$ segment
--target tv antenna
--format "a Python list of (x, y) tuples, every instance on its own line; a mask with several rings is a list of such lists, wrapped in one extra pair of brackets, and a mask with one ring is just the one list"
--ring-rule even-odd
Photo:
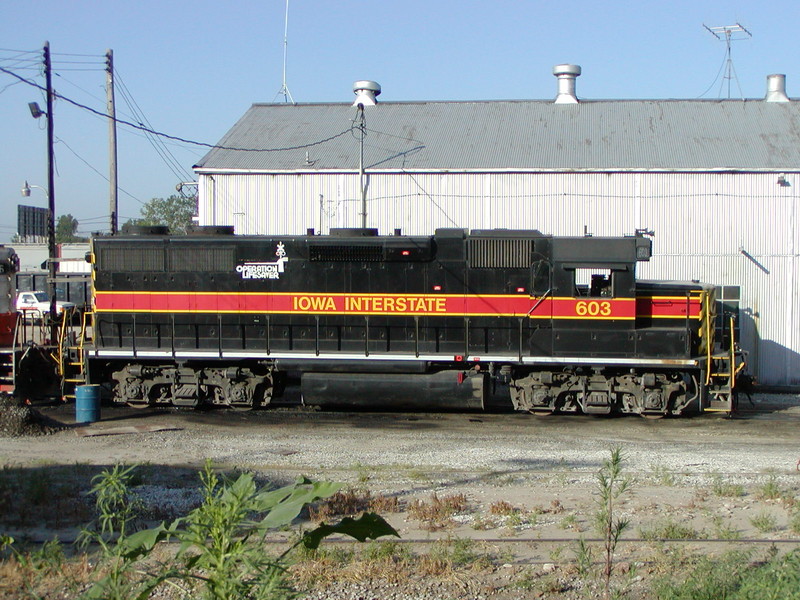
[(285, 24), (283, 48), (283, 83), (275, 98), (282, 95), (284, 98), (284, 102), (295, 104), (295, 102), (288, 88), (286, 75), (287, 71), (288, 36), (288, 22), (289, 0), (286, 0), (285, 15)]
[(724, 40), (726, 43), (726, 61), (725, 74), (721, 83), (720, 93), (727, 79), (727, 86), (728, 100), (731, 96), (731, 80), (735, 77), (740, 96), (744, 99), (738, 78), (735, 72), (731, 55), (731, 42), (750, 38), (753, 35), (743, 26), (738, 21), (735, 25), (711, 27), (703, 25), (707, 30), (719, 40)]

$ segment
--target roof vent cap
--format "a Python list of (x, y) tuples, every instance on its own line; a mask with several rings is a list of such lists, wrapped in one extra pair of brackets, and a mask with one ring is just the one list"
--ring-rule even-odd
[(790, 100), (786, 93), (786, 88), (785, 84), (786, 76), (785, 74), (773, 74), (767, 76), (767, 92), (765, 97), (765, 101), (770, 102), (790, 102)]
[(558, 79), (558, 86), (557, 95), (555, 101), (556, 104), (577, 104), (578, 100), (576, 93), (576, 79), (581, 73), (581, 66), (570, 64), (561, 64), (553, 67), (553, 73)]
[(353, 106), (375, 106), (377, 103), (376, 97), (381, 94), (381, 87), (377, 82), (368, 80), (355, 81), (353, 85), (353, 90), (356, 96)]

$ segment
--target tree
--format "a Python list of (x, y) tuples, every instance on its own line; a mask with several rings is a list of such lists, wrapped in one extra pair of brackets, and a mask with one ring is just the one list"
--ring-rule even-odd
[(74, 218), (70, 213), (59, 217), (56, 223), (55, 230), (55, 237), (56, 243), (75, 243), (88, 241), (87, 239), (75, 235), (79, 224), (78, 220)]
[(153, 198), (142, 207), (141, 212), (142, 218), (135, 220), (132, 224), (145, 226), (166, 225), (172, 234), (185, 234), (192, 224), (192, 219), (196, 211), (196, 198), (172, 195), (167, 198)]

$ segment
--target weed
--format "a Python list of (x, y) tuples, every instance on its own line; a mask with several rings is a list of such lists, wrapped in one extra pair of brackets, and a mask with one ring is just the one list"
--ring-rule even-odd
[(495, 502), (491, 504), (489, 509), (489, 513), (493, 515), (506, 516), (510, 515), (517, 511), (509, 502), (502, 500)]
[(743, 497), (745, 493), (744, 487), (740, 484), (736, 484), (731, 482), (725, 481), (720, 475), (714, 475), (712, 481), (712, 491), (715, 496), (722, 497)]
[(568, 530), (579, 531), (580, 529), (579, 523), (576, 514), (570, 514), (561, 519), (559, 526), (561, 529)]
[(775, 516), (762, 510), (761, 512), (750, 519), (750, 524), (763, 533), (768, 533), (776, 530), (777, 526), (777, 520)]
[(525, 591), (535, 591), (537, 583), (540, 579), (537, 573), (535, 573), (532, 569), (528, 568), (516, 577), (512, 584), (514, 588)]
[(639, 528), (639, 534), (641, 538), (651, 541), (668, 540), (704, 539), (706, 536), (689, 525), (677, 522), (671, 519), (666, 519), (657, 522), (648, 527), (643, 526)]
[(741, 534), (739, 530), (731, 525), (724, 523), (722, 517), (715, 515), (711, 517), (713, 527), (713, 534), (714, 538), (718, 539), (735, 541), (741, 539)]
[(791, 516), (789, 522), (789, 529), (795, 534), (800, 535), (800, 510), (795, 510)]
[(629, 491), (630, 479), (622, 474), (623, 453), (620, 447), (611, 449), (609, 458), (604, 460), (597, 476), (596, 510), (593, 516), (595, 527), (602, 540), (602, 571), (595, 575), (593, 567), (594, 550), (581, 535), (575, 552), (578, 572), (582, 577), (597, 576), (603, 587), (603, 598), (609, 599), (620, 594), (620, 590), (612, 588), (612, 580), (615, 570), (615, 551), (623, 532), (628, 529), (630, 522), (616, 515), (616, 510), (623, 496)]
[(380, 495), (373, 497), (369, 490), (358, 490), (350, 488), (344, 491), (340, 491), (317, 505), (309, 507), (309, 517), (312, 522), (321, 522), (329, 520), (334, 517), (356, 515), (368, 511), (383, 513), (390, 512), (399, 512), (400, 508), (399, 500), (395, 497)]
[(475, 540), (464, 538), (456, 538), (449, 540), (437, 541), (430, 549), (429, 555), (433, 562), (446, 565), (448, 569), (455, 569), (467, 567), (472, 568), (487, 568), (490, 564), (489, 557), (484, 553), (477, 551), (477, 544)]
[[(259, 490), (251, 473), (243, 473), (234, 481), (222, 481), (208, 461), (200, 475), (204, 502), (186, 516), (155, 528), (126, 535), (127, 518), (115, 515), (106, 517), (105, 512), (126, 496), (131, 471), (123, 469), (103, 473), (95, 486), (102, 523), (110, 524), (92, 535), (111, 559), (110, 571), (88, 591), (85, 598), (100, 599), (146, 598), (161, 584), (179, 582), (185, 595), (198, 586), (198, 593), (191, 596), (212, 600), (230, 600), (242, 598), (261, 600), (286, 597), (292, 593), (287, 580), (284, 562), (288, 553), (301, 544), (310, 549), (316, 549), (323, 538), (338, 533), (364, 540), (397, 533), (376, 514), (364, 514), (358, 520), (344, 519), (338, 524), (322, 525), (304, 534), (281, 556), (274, 558), (265, 553), (261, 542), (268, 531), (289, 525), (309, 503), (333, 496), (342, 486), (326, 482), (314, 482), (301, 478), (293, 485), (270, 491)], [(156, 545), (163, 541), (176, 541), (177, 551), (168, 564), (149, 573), (134, 568), (139, 560), (151, 558)], [(114, 544), (107, 540), (109, 534), (115, 535)]]
[(771, 473), (768, 480), (760, 486), (756, 494), (759, 499), (768, 500), (780, 499), (784, 494), (784, 492), (778, 483), (776, 475)]
[(594, 558), (592, 549), (582, 536), (578, 541), (578, 546), (575, 551), (578, 574), (582, 577), (589, 577), (592, 573), (592, 567)]
[(721, 598), (738, 599), (763, 598), (787, 600), (800, 600), (800, 551), (795, 550), (783, 556), (768, 554), (766, 562), (760, 561), (751, 563), (751, 553), (733, 552), (715, 557), (697, 556), (692, 563), (655, 582), (652, 589), (653, 596), (660, 600), (716, 599)]
[(556, 548), (550, 551), (549, 556), (550, 560), (555, 563), (559, 562), (563, 558), (564, 546), (557, 546)]
[(473, 518), (472, 525), (473, 530), (487, 530), (495, 528), (497, 525), (494, 520), (477, 515)]
[(312, 522), (321, 522), (329, 520), (333, 517), (339, 515), (355, 515), (368, 510), (371, 498), (369, 491), (358, 491), (351, 489), (343, 491), (338, 491), (318, 505), (309, 508), (309, 517)]
[(351, 467), (356, 471), (357, 477), (357, 481), (362, 484), (363, 484), (371, 480), (372, 478), (366, 466), (359, 462), (357, 462)]
[(0, 535), (0, 554), (4, 552), (7, 549), (12, 548), (15, 541), (13, 537), (6, 535)]
[(431, 482), (432, 480), (431, 476), (428, 472), (422, 471), (418, 469), (412, 469), (408, 471), (408, 476), (412, 481)]
[(467, 507), (467, 502), (465, 494), (458, 494), (446, 496), (439, 498), (437, 494), (433, 492), (430, 502), (425, 502), (417, 499), (411, 502), (408, 507), (409, 514), (414, 518), (424, 523), (426, 529), (433, 531), (444, 528), (451, 523), (450, 518), (455, 515), (465, 511)]
[(378, 513), (395, 513), (400, 512), (401, 508), (399, 499), (395, 496), (387, 496), (383, 494), (380, 494), (370, 499), (369, 510)]
[(674, 486), (676, 482), (674, 475), (665, 465), (658, 463), (650, 465), (652, 478), (658, 485), (670, 487)]
[(393, 561), (406, 560), (410, 558), (410, 553), (408, 548), (394, 541), (373, 541), (366, 545), (360, 555), (361, 559), (367, 561), (384, 561), (389, 560)]

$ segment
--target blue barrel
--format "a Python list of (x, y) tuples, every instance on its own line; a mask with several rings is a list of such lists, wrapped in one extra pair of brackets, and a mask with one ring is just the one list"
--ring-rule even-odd
[(100, 385), (84, 385), (76, 387), (76, 423), (91, 423), (100, 420)]

